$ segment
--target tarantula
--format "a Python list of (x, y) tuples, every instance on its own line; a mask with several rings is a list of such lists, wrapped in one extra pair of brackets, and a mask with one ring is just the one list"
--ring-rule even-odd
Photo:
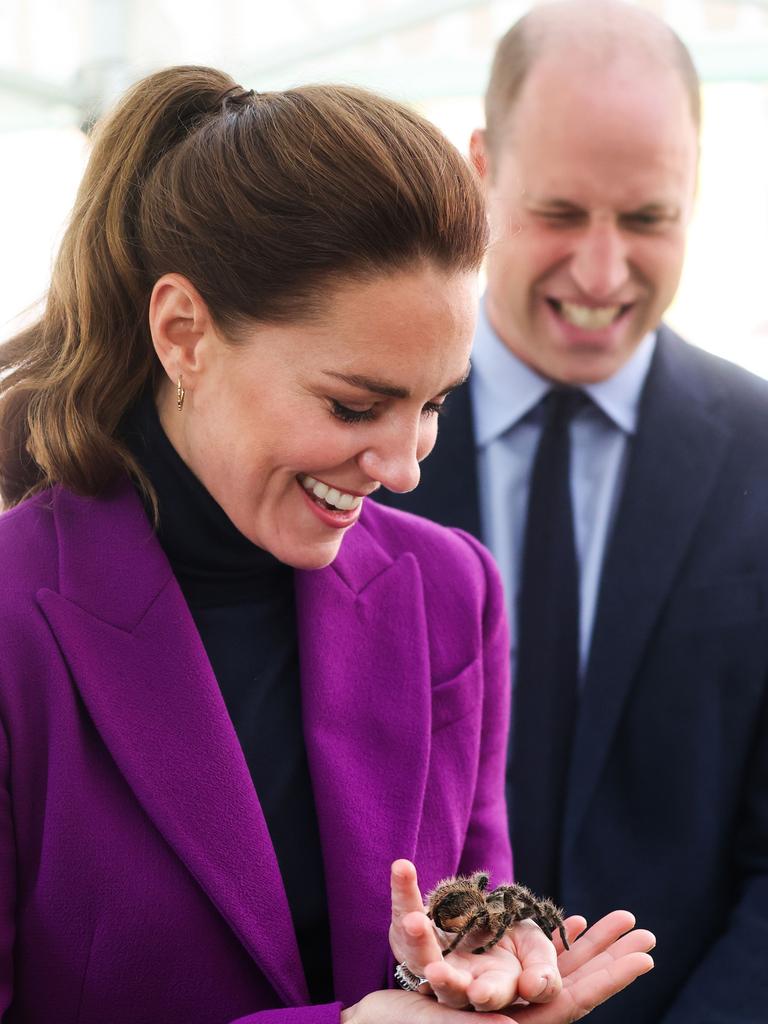
[(538, 925), (550, 939), (555, 927), (559, 932), (565, 949), (569, 948), (561, 911), (548, 899), (539, 899), (527, 888), (518, 884), (501, 885), (487, 892), (489, 876), (486, 872), (477, 872), (469, 876), (460, 876), (442, 881), (427, 897), (427, 914), (441, 930), (456, 934), (449, 946), (443, 952), (443, 957), (453, 951), (466, 934), (476, 931), (492, 932), (492, 939), (471, 951), (475, 954), (482, 954), (498, 943), (508, 929), (517, 922), (529, 919)]

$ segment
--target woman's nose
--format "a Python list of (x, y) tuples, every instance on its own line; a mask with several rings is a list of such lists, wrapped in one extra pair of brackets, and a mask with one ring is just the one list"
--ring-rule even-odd
[(388, 432), (362, 452), (358, 459), (359, 464), (366, 474), (389, 490), (398, 493), (404, 493), (412, 490), (418, 485), (420, 478), (420, 470), (419, 461), (429, 453), (434, 443), (434, 434), (424, 430), (420, 424), (417, 429), (400, 430)]

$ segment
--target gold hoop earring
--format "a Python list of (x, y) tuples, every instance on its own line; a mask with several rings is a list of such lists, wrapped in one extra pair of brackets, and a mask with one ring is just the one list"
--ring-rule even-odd
[(185, 395), (185, 390), (182, 383), (182, 378), (180, 374), (177, 380), (177, 384), (176, 388), (177, 392), (177, 408), (180, 413), (183, 407)]

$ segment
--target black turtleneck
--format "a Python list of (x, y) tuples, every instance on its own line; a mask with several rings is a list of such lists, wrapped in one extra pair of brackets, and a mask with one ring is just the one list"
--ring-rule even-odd
[(332, 1002), (333, 994), (326, 895), (318, 828), (303, 736), (293, 570), (244, 538), (176, 452), (162, 428), (151, 393), (146, 395), (124, 421), (122, 435), (154, 487), (159, 504), (158, 536), (191, 611), (241, 745), (270, 832), (289, 901), (312, 1000), (316, 1002)]

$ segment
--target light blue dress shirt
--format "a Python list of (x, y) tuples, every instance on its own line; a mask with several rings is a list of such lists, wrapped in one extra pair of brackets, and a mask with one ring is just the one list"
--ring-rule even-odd
[[(513, 678), (516, 647), (516, 610), (530, 474), (542, 426), (541, 400), (552, 384), (521, 361), (502, 343), (489, 323), (482, 304), (472, 356), (471, 392), (477, 452), (483, 537), (499, 565), (503, 579), (512, 634)], [(582, 678), (587, 664), (604, 553), (621, 492), (628, 458), (629, 440), (636, 430), (639, 402), (656, 343), (654, 331), (644, 338), (630, 359), (608, 380), (582, 387), (593, 400), (578, 411), (571, 424), (571, 483), (576, 547), (580, 573), (580, 663)]]

